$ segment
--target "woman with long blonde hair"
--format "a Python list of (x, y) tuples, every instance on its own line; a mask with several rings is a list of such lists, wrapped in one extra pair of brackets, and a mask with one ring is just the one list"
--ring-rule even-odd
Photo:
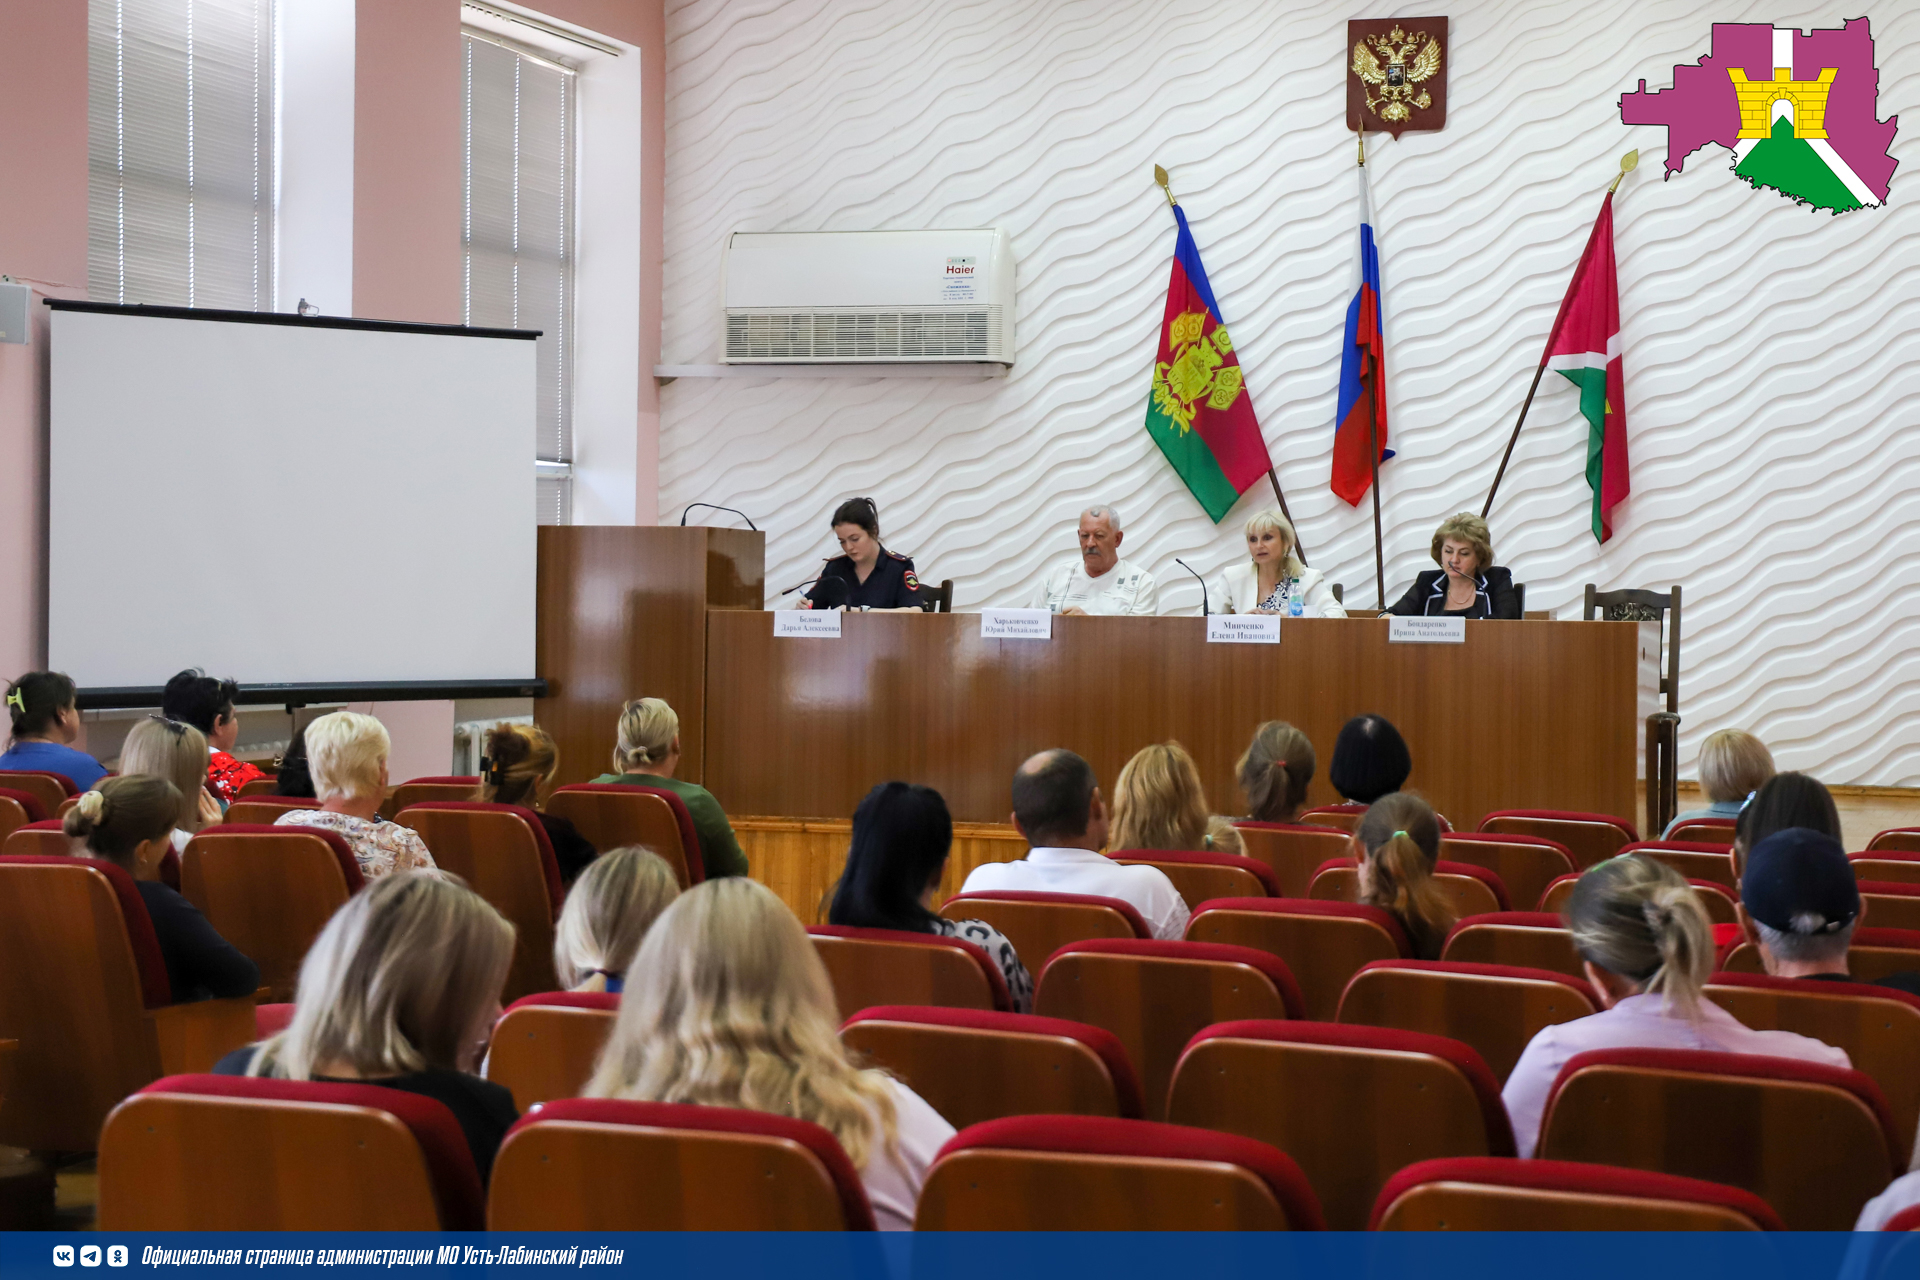
[(1359, 902), (1385, 909), (1399, 921), (1411, 941), (1416, 958), (1436, 961), (1456, 918), (1432, 876), (1438, 860), (1440, 831), (1437, 816), (1425, 800), (1410, 792), (1394, 792), (1372, 803), (1355, 830), (1352, 846), (1359, 869)]
[(568, 991), (622, 993), (627, 971), (648, 931), (681, 891), (673, 869), (655, 853), (641, 846), (612, 849), (592, 862), (570, 890), (555, 928), (554, 961), (561, 986)]
[(1107, 846), (1110, 852), (1133, 849), (1243, 853), (1242, 842), (1228, 819), (1211, 814), (1194, 759), (1177, 740), (1142, 747), (1123, 767), (1116, 782), (1112, 825)]
[(651, 928), (632, 966), (615, 1027), (584, 1092), (585, 1096), (725, 1106), (813, 1121), (831, 1132), (859, 1171), (881, 1229), (910, 1230), (918, 1194), (932, 1160), (954, 1129), (917, 1095), (886, 1072), (858, 1067), (838, 1037), (838, 1011), (827, 974), (800, 922), (768, 888), (743, 877), (704, 882), (682, 894)]
[(206, 826), (221, 821), (222, 811), (218, 801), (205, 788), (210, 750), (204, 735), (190, 724), (153, 715), (137, 723), (127, 736), (122, 749), (119, 772), (124, 776), (153, 776), (171, 781), (182, 799), (171, 836), (173, 849), (182, 853), (194, 834)]
[(1345, 611), (1321, 572), (1307, 567), (1298, 555), (1298, 538), (1292, 525), (1280, 512), (1269, 509), (1251, 516), (1244, 528), (1247, 559), (1218, 572), (1206, 588), (1212, 611), (1224, 614), (1275, 614), (1316, 617), (1345, 618)]

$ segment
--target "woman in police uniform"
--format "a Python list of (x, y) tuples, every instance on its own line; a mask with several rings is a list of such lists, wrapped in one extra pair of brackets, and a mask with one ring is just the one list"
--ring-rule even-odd
[(852, 498), (838, 506), (830, 522), (843, 554), (827, 561), (822, 573), (801, 603), (804, 608), (852, 607), (879, 610), (921, 610), (923, 606), (912, 559), (887, 551), (880, 543), (876, 504), (869, 498)]

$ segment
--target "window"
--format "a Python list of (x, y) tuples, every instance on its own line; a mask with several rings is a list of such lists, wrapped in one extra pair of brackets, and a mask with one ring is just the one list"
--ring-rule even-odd
[(259, 310), (273, 307), (273, 0), (89, 0), (89, 295), (97, 301)]
[[(538, 384), (536, 458), (548, 464), (572, 461), (572, 394), (577, 85), (574, 69), (556, 60), (514, 47), (498, 37), (469, 31), (463, 34), (465, 69), (465, 215), (464, 219), (465, 323), (476, 326), (540, 329), (536, 358)], [(562, 524), (570, 520), (571, 484), (567, 477), (543, 475), (538, 481), (540, 522)]]

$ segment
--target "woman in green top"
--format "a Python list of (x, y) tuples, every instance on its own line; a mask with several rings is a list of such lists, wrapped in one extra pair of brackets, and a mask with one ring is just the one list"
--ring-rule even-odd
[(706, 879), (748, 874), (747, 860), (719, 803), (705, 788), (673, 777), (681, 757), (678, 716), (668, 704), (658, 698), (639, 698), (625, 704), (619, 722), (613, 765), (615, 772), (595, 778), (595, 783), (637, 785), (672, 791), (680, 797), (688, 809), (699, 844)]

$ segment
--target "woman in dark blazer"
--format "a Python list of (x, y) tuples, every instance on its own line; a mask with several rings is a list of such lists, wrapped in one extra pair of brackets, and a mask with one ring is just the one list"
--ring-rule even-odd
[(1461, 513), (1444, 520), (1433, 536), (1431, 554), (1440, 569), (1420, 572), (1412, 586), (1387, 612), (1394, 615), (1518, 619), (1523, 615), (1509, 569), (1494, 565), (1489, 528), (1483, 519), (1470, 513)]

